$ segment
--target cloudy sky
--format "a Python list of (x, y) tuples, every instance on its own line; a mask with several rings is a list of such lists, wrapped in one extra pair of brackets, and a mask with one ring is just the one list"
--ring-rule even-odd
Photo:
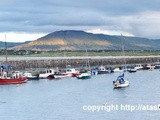
[(96, 33), (100, 33), (118, 35), (122, 34), (129, 36), (135, 36), (151, 38), (160, 38), (160, 0), (99, 0), (5, 0), (1, 0), (0, 7), (0, 41), (3, 41), (6, 33), (7, 37), (7, 41), (12, 41), (16, 42), (19, 41), (33, 40), (38, 38), (51, 32), (59, 30), (83, 30), (89, 32)]

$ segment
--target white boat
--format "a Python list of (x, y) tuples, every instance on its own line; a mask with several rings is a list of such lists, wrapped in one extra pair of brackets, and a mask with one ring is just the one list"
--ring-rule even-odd
[(98, 74), (104, 74), (109, 73), (109, 70), (106, 69), (105, 66), (102, 66), (98, 67)]
[(66, 72), (56, 72), (53, 74), (48, 76), (48, 78), (52, 79), (50, 78), (54, 79), (52, 78), (56, 79), (68, 77), (71, 77), (73, 75), (71, 74), (79, 73), (76, 69), (72, 68), (68, 68), (64, 71)]
[(54, 79), (58, 79), (67, 77), (71, 76), (69, 74), (61, 73), (57, 73), (53, 75), (54, 77)]
[(83, 73), (78, 76), (76, 77), (79, 79), (87, 79), (91, 78), (91, 74), (89, 73)]
[(27, 79), (32, 79), (30, 80), (34, 79), (38, 79), (39, 77), (38, 73), (37, 75), (31, 75), (33, 74), (29, 72), (25, 72), (24, 71), (23, 76), (27, 77)]
[(129, 81), (125, 80), (123, 84), (120, 84), (119, 81), (116, 81), (116, 83), (114, 83), (114, 88), (123, 88), (129, 86)]
[(71, 74), (79, 73), (79, 71), (78, 71), (74, 68), (67, 68), (65, 73), (63, 74), (69, 74), (67, 75), (71, 77), (73, 75)]
[(144, 68), (143, 67), (141, 64), (136, 64), (135, 67), (135, 69), (139, 70)]
[(155, 66), (150, 64), (147, 64), (146, 69), (148, 69), (152, 71), (153, 69), (154, 71)]
[(42, 79), (44, 79), (51, 75), (52, 75), (56, 72), (55, 71), (54, 69), (46, 69), (45, 71), (41, 71), (43, 72), (39, 74), (39, 78)]
[(134, 67), (130, 67), (132, 68), (128, 68), (127, 71), (131, 73), (133, 72), (137, 72), (137, 69)]
[[(124, 72), (122, 75), (118, 76), (116, 80), (114, 81), (113, 82), (114, 88), (123, 88), (129, 86), (129, 81), (125, 80), (124, 77)], [(123, 70), (121, 70), (117, 68), (115, 71), (119, 71), (117, 72), (122, 71), (126, 70), (127, 66), (126, 68), (126, 61), (125, 57), (124, 58), (125, 69)], [(124, 57), (125, 55), (124, 50), (124, 43), (122, 46), (123, 55)]]
[(151, 68), (151, 64), (147, 64), (146, 69), (150, 69)]
[(119, 68), (116, 68), (111, 71), (113, 72), (122, 72), (125, 71)]
[(124, 77), (124, 73), (118, 77), (115, 81), (113, 81), (114, 88), (123, 88), (129, 86), (129, 81), (125, 80)]

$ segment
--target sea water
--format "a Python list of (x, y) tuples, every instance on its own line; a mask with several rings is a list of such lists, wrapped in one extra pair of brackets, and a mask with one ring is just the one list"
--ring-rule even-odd
[(142, 70), (135, 73), (125, 73), (125, 78), (130, 81), (130, 86), (125, 88), (119, 89), (113, 89), (113, 81), (122, 73), (117, 73), (107, 74), (92, 76), (91, 79), (82, 80), (75, 78), (66, 78), (55, 80), (49, 80), (45, 79), (29, 81), (27, 83), (18, 85), (0, 85), (0, 120), (160, 120), (160, 110), (154, 108), (160, 104), (160, 71), (158, 70), (151, 71), (147, 70)]

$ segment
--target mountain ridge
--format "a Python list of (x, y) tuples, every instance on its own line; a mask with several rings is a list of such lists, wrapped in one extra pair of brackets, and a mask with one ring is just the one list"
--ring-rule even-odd
[(37, 50), (41, 51), (52, 50), (83, 50), (87, 49), (94, 50), (121, 50), (122, 48), (122, 44), (124, 44), (125, 48), (125, 50), (160, 50), (160, 41), (158, 38), (157, 40), (145, 38), (136, 37), (120, 36), (109, 35), (99, 34), (95, 34), (82, 31), (72, 30), (61, 30), (63, 31), (58, 31), (50, 33), (38, 39), (33, 41), (26, 44), (20, 45), (12, 48), (12, 49), (27, 50)]

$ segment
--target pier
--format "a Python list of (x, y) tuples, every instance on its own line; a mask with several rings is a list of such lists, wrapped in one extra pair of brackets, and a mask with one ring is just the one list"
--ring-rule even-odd
[[(65, 65), (70, 65), (73, 67), (85, 67), (86, 65), (86, 61), (89, 60), (90, 65), (93, 66), (98, 66), (102, 65), (109, 66), (117, 66), (124, 65), (125, 62), (123, 61), (126, 61), (126, 64), (131, 64), (129, 65), (136, 64), (158, 64), (160, 61), (160, 56), (124, 56), (126, 57), (120, 56), (90, 56), (86, 57), (8, 57), (8, 63), (12, 66), (12, 70), (22, 70), (34, 68), (52, 68), (57, 67), (64, 68), (67, 66)], [(0, 58), (0, 62), (1, 64), (5, 64), (5, 60), (4, 58)]]

